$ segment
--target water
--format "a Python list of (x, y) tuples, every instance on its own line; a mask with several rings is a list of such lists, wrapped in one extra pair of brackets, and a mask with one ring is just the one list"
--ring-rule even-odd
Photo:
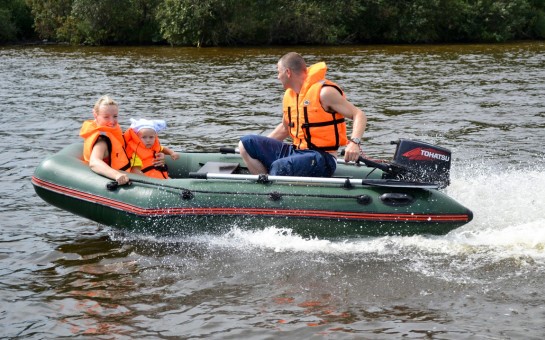
[(353, 103), (367, 112), (369, 121), (364, 148), (369, 157), (389, 157), (394, 152), (389, 142), (398, 138), (418, 138), (453, 150), (453, 173), (447, 193), (474, 211), (474, 221), (442, 237), (421, 236), (337, 239), (306, 239), (273, 225), (263, 230), (247, 231), (246, 225), (233, 225), (222, 235), (195, 235), (183, 238), (143, 236), (119, 232), (49, 206), (35, 195), (30, 181), (34, 168), (46, 156), (77, 140), (80, 123), (91, 116), (91, 107), (99, 96), (108, 92), (121, 103), (120, 122), (126, 128), (131, 117), (165, 118), (170, 126), (161, 136), (163, 143), (177, 150), (204, 151), (235, 145), (241, 134), (269, 132), (279, 121), (281, 87), (276, 79), (275, 62), (288, 49), (278, 48), (235, 49), (132, 48), (0, 47), (1, 156), (0, 237), (0, 337), (32, 339), (91, 336), (105, 339), (154, 338), (327, 338), (540, 339), (544, 336), (545, 236), (545, 43), (518, 43), (501, 45), (391, 46), (366, 46), (331, 48), (297, 48), (310, 62), (327, 61), (330, 79), (341, 83)]

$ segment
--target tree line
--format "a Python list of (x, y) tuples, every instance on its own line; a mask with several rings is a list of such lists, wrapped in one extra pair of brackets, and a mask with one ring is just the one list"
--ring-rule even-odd
[(502, 42), (512, 40), (545, 39), (545, 0), (0, 0), (0, 43), (13, 43), (43, 40), (60, 43), (97, 45), (136, 44), (167, 44), (185, 46), (287, 45), (292, 44), (311, 44), (322, 45), (372, 43), (437, 43), (470, 42)]

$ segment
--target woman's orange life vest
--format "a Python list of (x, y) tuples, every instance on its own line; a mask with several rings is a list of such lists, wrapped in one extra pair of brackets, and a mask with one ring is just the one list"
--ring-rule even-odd
[(109, 159), (105, 160), (108, 165), (117, 170), (126, 170), (130, 169), (130, 163), (125, 150), (125, 144), (120, 126), (117, 123), (115, 127), (102, 126), (98, 126), (95, 120), (88, 120), (84, 122), (80, 131), (80, 135), (84, 140), (84, 144), (83, 157), (86, 162), (89, 162), (92, 150), (100, 135), (107, 137), (106, 141), (108, 145)]
[(153, 165), (155, 154), (162, 151), (158, 136), (155, 139), (154, 145), (150, 148), (146, 148), (146, 147), (136, 132), (131, 127), (125, 131), (123, 136), (127, 145), (126, 148), (127, 154), (131, 155), (131, 159), (135, 153), (142, 161), (142, 167), (141, 171), (147, 176), (155, 178), (164, 179), (168, 178), (168, 173), (166, 165), (161, 167), (157, 167)]
[(339, 147), (347, 144), (346, 125), (344, 118), (341, 114), (328, 112), (324, 110), (320, 102), (320, 95), (321, 89), (325, 86), (331, 86), (335, 88), (345, 97), (343, 92), (338, 85), (324, 78), (327, 70), (325, 63), (321, 62), (309, 67), (307, 76), (299, 94), (291, 89), (286, 89), (283, 100), (283, 119), (288, 125), (289, 134), (293, 140), (294, 146), (298, 149), (316, 149), (326, 151), (336, 151)]

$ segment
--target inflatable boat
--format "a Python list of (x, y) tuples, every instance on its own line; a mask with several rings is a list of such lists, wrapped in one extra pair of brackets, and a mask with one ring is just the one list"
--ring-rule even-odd
[(129, 185), (118, 186), (116, 182), (92, 172), (82, 158), (82, 144), (73, 144), (42, 161), (36, 169), (31, 181), (36, 193), (45, 201), (59, 208), (108, 226), (143, 233), (192, 233), (225, 231), (235, 226), (244, 229), (264, 228), (272, 226), (292, 231), (306, 237), (380, 236), (385, 235), (444, 234), (471, 221), (473, 216), (471, 211), (448, 196), (443, 190), (449, 183), (451, 154), (448, 149), (417, 141), (399, 139), (392, 162), (375, 161), (361, 157), (359, 162), (344, 163), (341, 159), (332, 178), (250, 175), (239, 154), (233, 149), (222, 149), (215, 152), (193, 153), (181, 153), (180, 158), (174, 161), (167, 157), (166, 161), (171, 179), (162, 180), (131, 174)]

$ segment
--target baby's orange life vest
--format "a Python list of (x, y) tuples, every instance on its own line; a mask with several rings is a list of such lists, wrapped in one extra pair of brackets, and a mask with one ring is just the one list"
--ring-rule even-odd
[(155, 140), (154, 144), (151, 148), (147, 148), (134, 130), (130, 128), (125, 131), (123, 136), (127, 145), (126, 148), (127, 154), (131, 155), (131, 159), (135, 153), (142, 161), (142, 167), (141, 171), (147, 176), (155, 178), (164, 179), (168, 178), (168, 174), (166, 165), (162, 167), (157, 167), (153, 165), (155, 154), (162, 151), (158, 136)]
[(125, 144), (120, 126), (117, 123), (115, 127), (98, 126), (95, 120), (88, 120), (84, 122), (80, 131), (80, 135), (84, 140), (84, 144), (83, 157), (86, 162), (89, 162), (92, 150), (100, 135), (108, 138), (106, 141), (108, 145), (109, 159), (105, 161), (114, 169), (119, 170), (126, 170), (130, 169), (130, 163), (125, 150)]
[(288, 125), (289, 134), (293, 140), (294, 146), (298, 149), (316, 149), (326, 151), (336, 151), (339, 147), (347, 144), (346, 125), (344, 118), (341, 114), (328, 112), (324, 110), (320, 102), (320, 95), (321, 89), (325, 86), (331, 86), (335, 88), (345, 97), (343, 92), (338, 85), (325, 79), (325, 75), (327, 70), (325, 63), (321, 62), (309, 67), (307, 76), (299, 94), (295, 93), (292, 89), (286, 89), (283, 100), (283, 119)]

